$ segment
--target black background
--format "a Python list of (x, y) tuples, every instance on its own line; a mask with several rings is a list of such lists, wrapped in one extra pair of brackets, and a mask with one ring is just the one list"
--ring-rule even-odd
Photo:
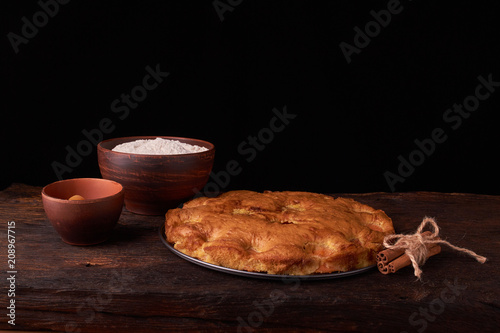
[[(1, 125), (2, 153), (0, 186), (4, 188), (13, 182), (42, 185), (58, 180), (51, 164), (55, 161), (65, 164), (67, 145), (75, 149), (84, 138), (82, 131), (96, 129), (103, 118), (111, 119), (115, 128), (103, 138), (139, 135), (167, 135), (192, 137), (211, 141), (216, 147), (215, 173), (225, 170), (227, 161), (236, 160), (242, 167), (241, 173), (231, 178), (226, 190), (238, 189), (301, 190), (324, 192), (355, 192), (392, 191), (383, 175), (387, 171), (398, 173), (399, 155), (406, 158), (417, 148), (413, 140), (429, 138), (433, 129), (442, 128), (448, 137), (404, 181), (396, 184), (395, 191), (419, 190), (499, 194), (497, 115), (500, 111), (500, 87), (454, 130), (443, 119), (444, 112), (474, 93), (480, 75), (500, 82), (498, 12), (491, 2), (400, 1), (401, 13), (391, 15), (391, 20), (348, 64), (339, 46), (341, 42), (354, 44), (356, 26), (362, 29), (374, 19), (370, 12), (386, 9), (388, 1), (239, 1), (233, 1), (232, 11), (224, 11), (222, 22), (212, 1), (72, 1), (63, 5), (16, 54), (8, 37), (9, 32), (21, 35), (24, 16), (33, 23), (33, 15), (42, 9), (36, 1), (14, 1), (2, 10), (2, 65), (4, 69), (3, 107)], [(157, 67), (171, 74), (122, 120), (111, 109), (112, 102), (141, 83), (147, 67)], [(237, 151), (238, 145), (268, 126), (274, 109), (283, 110), (297, 116), (251, 161)], [(95, 146), (90, 154), (62, 178), (100, 177)]]

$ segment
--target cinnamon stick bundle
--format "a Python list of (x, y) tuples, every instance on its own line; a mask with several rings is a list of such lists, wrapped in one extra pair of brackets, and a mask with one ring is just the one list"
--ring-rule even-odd
[[(377, 266), (379, 270), (382, 274), (387, 274), (394, 273), (403, 268), (412, 264), (410, 257), (405, 253), (405, 249), (385, 249), (377, 254)], [(434, 243), (426, 243), (427, 253), (425, 260), (441, 252), (441, 245)], [(425, 231), (421, 235), (429, 237), (432, 233), (429, 231)], [(440, 239), (439, 237), (434, 239)]]
[[(382, 251), (377, 254), (377, 263), (382, 263), (386, 265), (393, 260), (399, 257), (405, 253), (405, 249), (404, 249), (398, 248), (400, 249), (386, 249)], [(422, 232), (422, 236), (430, 236), (433, 234), (429, 231)]]
[[(422, 272), (419, 266), (423, 264), (429, 257), (440, 253), (441, 247), (439, 244), (448, 246), (453, 249), (467, 254), (471, 256), (481, 263), (485, 263), (487, 258), (479, 255), (472, 251), (465, 248), (458, 247), (438, 237), (439, 233), (439, 228), (434, 218), (425, 216), (414, 234), (407, 235), (399, 234), (385, 235), (383, 245), (387, 248), (377, 255), (377, 266), (380, 272), (384, 274), (393, 273), (406, 266), (412, 265), (414, 269), (414, 275), (420, 280)], [(434, 231), (421, 232), (428, 224)]]

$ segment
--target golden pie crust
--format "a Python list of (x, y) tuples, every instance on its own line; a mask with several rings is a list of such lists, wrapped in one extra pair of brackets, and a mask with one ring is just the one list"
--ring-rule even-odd
[(382, 210), (377, 210), (351, 199), (337, 198), (317, 193), (288, 191), (278, 192), (267, 191), (263, 193), (242, 190), (227, 192), (215, 198), (201, 197), (185, 203), (183, 207), (170, 210), (166, 213), (165, 232), (168, 242), (174, 245), (174, 249), (205, 262), (235, 269), (256, 272), (266, 272), (270, 274), (307, 275), (321, 273), (343, 272), (358, 269), (375, 264), (377, 254), (382, 248), (382, 242), (385, 235), (394, 233), (392, 221)]

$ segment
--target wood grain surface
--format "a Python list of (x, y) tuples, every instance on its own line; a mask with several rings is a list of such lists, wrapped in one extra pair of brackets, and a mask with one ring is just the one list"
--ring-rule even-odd
[[(124, 210), (112, 237), (104, 243), (87, 247), (73, 246), (63, 243), (46, 218), (41, 201), (41, 187), (14, 184), (0, 193), (2, 280), (0, 329), (65, 331), (69, 332), (180, 331), (284, 331), (429, 332), (496, 332), (500, 326), (499, 258), (500, 254), (500, 197), (470, 194), (449, 194), (424, 192), (400, 193), (335, 194), (339, 196), (349, 197), (384, 211), (392, 218), (397, 232), (413, 232), (425, 215), (435, 217), (441, 229), (441, 237), (458, 246), (468, 248), (488, 258), (485, 264), (444, 247), (442, 253), (430, 259), (423, 267), (423, 282), (416, 281), (410, 266), (394, 274), (383, 275), (375, 269), (359, 275), (344, 278), (318, 281), (303, 281), (295, 280), (273, 281), (237, 276), (210, 270), (188, 262), (171, 253), (159, 239), (158, 228), (164, 219), (160, 216), (140, 216)], [(7, 221), (15, 221), (16, 243), (16, 326), (8, 325), (7, 308), (8, 303)]]

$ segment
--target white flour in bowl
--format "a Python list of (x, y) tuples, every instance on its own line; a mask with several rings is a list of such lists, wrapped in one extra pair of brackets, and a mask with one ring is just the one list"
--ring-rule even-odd
[(144, 139), (123, 143), (116, 146), (111, 150), (113, 151), (127, 153), (138, 154), (161, 155), (168, 155), (187, 154), (207, 151), (208, 149), (200, 146), (183, 143), (177, 140), (172, 140), (160, 138), (143, 140)]

